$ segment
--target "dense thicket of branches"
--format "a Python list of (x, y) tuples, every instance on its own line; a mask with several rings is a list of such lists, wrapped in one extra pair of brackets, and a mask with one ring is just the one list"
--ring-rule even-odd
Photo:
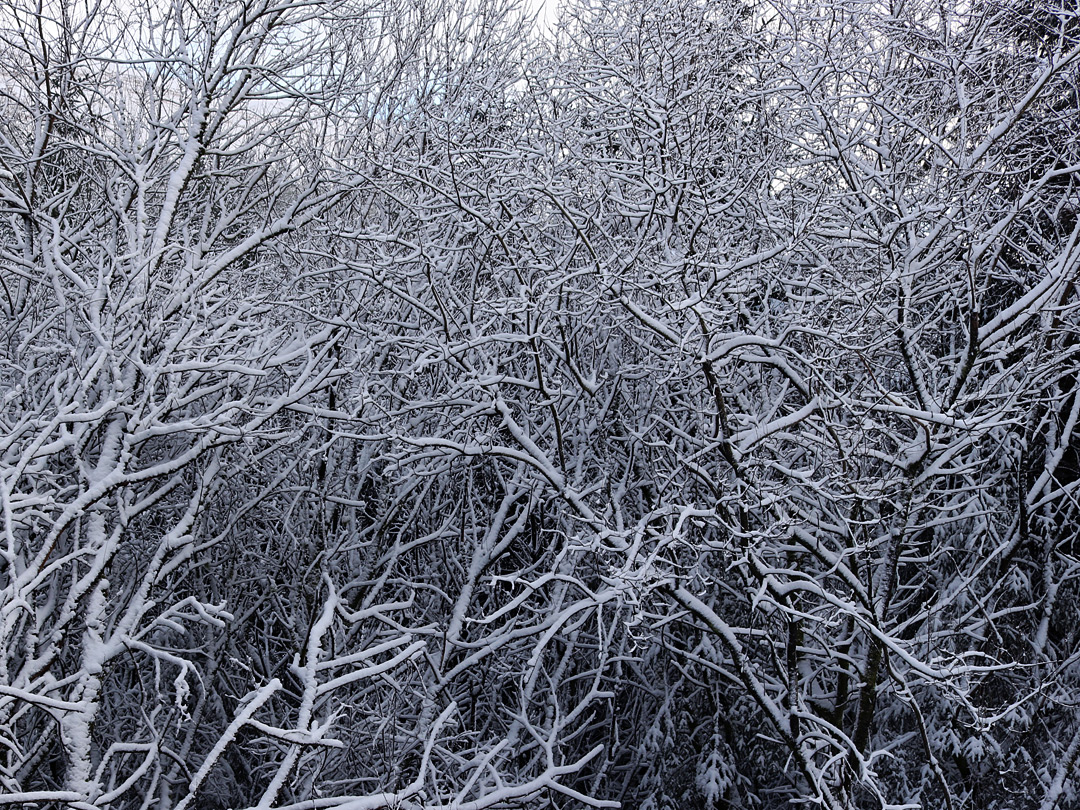
[(1080, 500), (1080, 243), (1080, 17), (1069, 3), (953, 0), (573, 0), (541, 35), (523, 10), (496, 0), (123, 0), (9, 0), (0, 18), (0, 806), (64, 808), (699, 808), (1066, 808), (1080, 802)]

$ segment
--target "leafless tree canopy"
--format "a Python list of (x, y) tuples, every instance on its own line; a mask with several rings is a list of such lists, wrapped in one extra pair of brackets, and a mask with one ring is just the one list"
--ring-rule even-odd
[(1080, 15), (1070, 0), (570, 0), (544, 25), (512, 0), (3, 0), (0, 24), (0, 807), (76, 810), (310, 810), (579, 808), (1068, 810), (1080, 800)]

